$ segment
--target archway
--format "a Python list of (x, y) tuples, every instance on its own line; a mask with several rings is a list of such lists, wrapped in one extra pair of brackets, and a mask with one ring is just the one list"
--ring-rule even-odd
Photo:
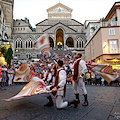
[(49, 38), (50, 46), (53, 50), (54, 46), (54, 42), (52, 38), (50, 36)]
[(74, 41), (70, 36), (68, 39), (67, 37), (66, 44), (69, 48), (70, 47), (74, 47)]
[(59, 49), (64, 49), (64, 39), (63, 41), (64, 37), (64, 33), (62, 29), (58, 29), (56, 32), (56, 48)]
[(80, 48), (84, 48), (84, 43), (82, 39), (80, 42)]

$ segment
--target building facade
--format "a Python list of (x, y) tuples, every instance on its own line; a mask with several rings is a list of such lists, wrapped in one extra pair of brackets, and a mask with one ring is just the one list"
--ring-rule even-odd
[(2, 39), (6, 39), (5, 37), (7, 37), (7, 39), (12, 39), (11, 38), (12, 31), (13, 21), (13, 10), (14, 0), (4, 0), (0, 1), (0, 14), (1, 12), (0, 16), (0, 20), (1, 18), (0, 23), (1, 27), (0, 28), (0, 34)]
[(84, 24), (84, 30), (86, 38), (86, 42), (90, 40), (89, 39), (93, 36), (95, 30), (99, 27), (100, 23), (100, 21), (98, 20), (86, 20)]
[(113, 66), (113, 68), (120, 69), (120, 2), (116, 2), (111, 9), (105, 18), (104, 22), (96, 29), (93, 35), (87, 42), (85, 46), (85, 58), (86, 62), (90, 62), (92, 61), (103, 64), (109, 64)]
[(59, 49), (66, 50), (66, 49), (84, 51), (84, 45), (86, 40), (84, 30), (84, 25), (81, 23), (73, 19), (72, 18), (72, 9), (60, 3), (57, 4), (53, 6), (48, 9), (47, 8), (48, 15), (48, 19), (46, 19), (36, 24), (36, 32), (33, 32), (30, 27), (28, 23), (28, 22), (20, 20), (15, 21), (13, 24), (13, 31), (12, 35), (14, 42), (15, 49), (15, 53), (14, 56), (16, 56), (20, 59), (27, 59), (31, 57), (39, 57), (39, 51), (37, 51), (37, 49), (33, 47), (34, 42), (36, 42), (36, 41), (42, 34), (47, 33), (49, 34), (50, 45), (51, 49), (55, 49), (55, 50)]

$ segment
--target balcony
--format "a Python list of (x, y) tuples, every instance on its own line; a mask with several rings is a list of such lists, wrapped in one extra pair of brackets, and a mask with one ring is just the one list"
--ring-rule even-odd
[(101, 22), (101, 27), (107, 27), (114, 26), (118, 26), (117, 23), (117, 21), (114, 21), (110, 22)]

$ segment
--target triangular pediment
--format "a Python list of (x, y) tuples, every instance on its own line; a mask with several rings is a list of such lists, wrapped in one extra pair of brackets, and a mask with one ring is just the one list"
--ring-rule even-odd
[(63, 28), (65, 31), (65, 33), (74, 33), (78, 32), (73, 29), (67, 26), (60, 22), (50, 27), (43, 31), (44, 32), (50, 33), (54, 32), (57, 28)]
[(57, 4), (53, 6), (48, 9), (47, 10), (48, 13), (71, 13), (72, 11), (72, 9), (60, 3)]

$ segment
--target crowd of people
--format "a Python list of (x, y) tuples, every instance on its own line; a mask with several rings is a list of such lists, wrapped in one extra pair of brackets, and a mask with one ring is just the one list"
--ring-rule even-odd
[[(26, 62), (29, 64), (31, 71), (31, 75), (37, 76), (44, 79), (48, 72), (49, 74), (49, 76), (48, 77), (50, 82), (54, 82), (51, 80), (54, 78), (53, 75), (53, 67), (56, 62), (56, 61), (60, 59), (64, 61), (64, 69), (66, 70), (67, 76), (67, 84), (72, 84), (73, 68), (73, 64), (75, 60), (75, 54), (70, 53), (62, 55), (58, 54), (59, 53), (54, 53), (52, 57), (51, 58), (47, 58), (47, 59), (43, 57), (41, 57), (41, 59), (39, 61), (30, 63), (31, 62)], [(6, 65), (0, 65), (0, 84), (1, 86), (12, 85), (13, 83), (13, 77), (14, 79), (16, 69), (14, 64), (10, 65), (12, 66)], [(114, 81), (116, 82), (111, 82), (109, 85), (108, 82), (102, 78), (97, 74), (92, 72), (92, 71), (88, 69), (88, 71), (86, 73), (85, 77), (86, 81), (85, 79), (85, 84), (94, 85), (103, 85), (103, 86), (105, 85), (120, 86), (119, 80)], [(118, 70), (117, 71), (120, 75), (120, 70)], [(22, 61), (20, 65), (19, 63), (19, 67), (20, 67), (22, 63)]]
[[(71, 105), (72, 103), (74, 106), (74, 108), (76, 108), (80, 102), (79, 95), (79, 87), (82, 91), (82, 93), (84, 97), (84, 101), (82, 105), (84, 106), (88, 106), (87, 90), (85, 86), (85, 84), (94, 85), (108, 85), (106, 80), (105, 80), (99, 76), (99, 74), (93, 72), (87, 68), (86, 63), (85, 61), (81, 59), (82, 55), (83, 54), (78, 53), (74, 54), (70, 53), (62, 55), (58, 54), (59, 53), (54, 53), (52, 57), (48, 58), (42, 57), (41, 58), (39, 61), (35, 62), (27, 62), (27, 63), (29, 66), (30, 70), (29, 75), (29, 79), (37, 77), (38, 78), (42, 79), (45, 83), (47, 87), (45, 88), (48, 90), (52, 90), (53, 97), (54, 95), (56, 99), (56, 107), (61, 109)], [(12, 85), (14, 77), (16, 73), (16, 69), (14, 66), (14, 62), (11, 66), (7, 66), (3, 65), (2, 67), (0, 64), (0, 79), (1, 85), (2, 87), (6, 85)], [(71, 101), (67, 101), (63, 102), (63, 97), (65, 97), (66, 85), (67, 84), (73, 84), (74, 93), (75, 95), (75, 99)], [(46, 93), (46, 96), (49, 101), (44, 105), (47, 106), (53, 106), (54, 103), (53, 103), (51, 95), (48, 93)], [(120, 86), (120, 80), (117, 80), (112, 83), (111, 84), (115, 86)], [(22, 64), (22, 63), (18, 66), (20, 67)]]
[(7, 85), (10, 85), (8, 86), (12, 85), (14, 76), (15, 76), (15, 70), (14, 66), (5, 65), (1, 66), (0, 64), (0, 81), (1, 87), (3, 87)]

